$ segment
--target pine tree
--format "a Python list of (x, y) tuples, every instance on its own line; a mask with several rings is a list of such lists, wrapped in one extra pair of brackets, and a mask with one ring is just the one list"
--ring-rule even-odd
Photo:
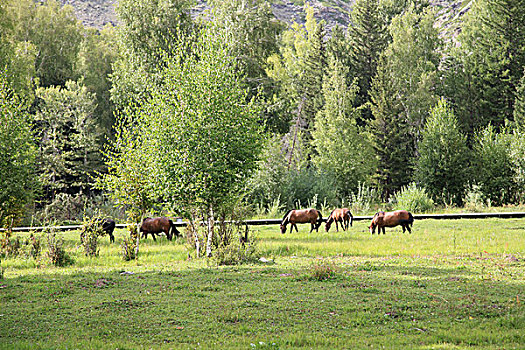
[(525, 132), (525, 73), (521, 79), (520, 85), (518, 87), (516, 93), (516, 97), (514, 113), (514, 118), (515, 124), (519, 132)]
[(374, 119), (371, 123), (373, 138), (379, 162), (376, 180), (386, 199), (391, 194), (410, 182), (416, 153), (416, 146), (420, 136), (420, 132), (427, 116), (436, 99), (434, 92), (437, 74), (439, 40), (437, 31), (433, 26), (433, 15), (429, 10), (419, 14), (411, 7), (402, 15), (394, 18), (390, 27), (390, 33), (393, 40), (382, 55), (378, 64), (378, 72), (372, 83), (371, 93), (372, 109)]
[[(351, 16), (351, 25), (348, 29), (348, 33), (350, 42), (350, 50), (352, 57), (352, 65), (355, 71), (355, 75), (358, 79), (359, 90), (356, 101), (356, 105), (360, 106), (366, 104), (370, 101), (369, 92), (372, 80), (377, 71), (377, 65), (380, 54), (386, 47), (390, 38), (387, 30), (388, 26), (386, 19), (382, 14), (382, 10), (379, 0), (357, 0), (354, 4)], [(372, 118), (370, 110), (367, 108), (363, 110), (363, 122)]]
[[(462, 76), (455, 89), (451, 93), (455, 103), (462, 122), (468, 123), (466, 128), (471, 132), (490, 123), (498, 128), (504, 125), (505, 120), (513, 120), (513, 116), (516, 90), (523, 75), (523, 68), (525, 64), (525, 0), (482, 0), (475, 3), (466, 16), (462, 32), (457, 38), (461, 45), (453, 53), (462, 71)], [(468, 100), (463, 97), (467, 92), (470, 97)]]

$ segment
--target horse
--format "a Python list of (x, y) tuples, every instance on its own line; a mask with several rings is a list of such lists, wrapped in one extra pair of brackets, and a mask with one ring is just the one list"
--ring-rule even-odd
[(375, 214), (372, 219), (369, 229), (371, 234), (375, 234), (375, 228), (378, 227), (378, 234), (380, 234), (382, 228), (383, 234), (385, 234), (385, 227), (393, 227), (401, 225), (404, 233), (406, 228), (410, 234), (411, 232), (411, 226), (413, 225), (414, 219), (411, 213), (405, 210), (400, 210), (392, 212), (386, 212), (380, 211)]
[(174, 233), (178, 237), (180, 234), (172, 220), (165, 217), (158, 217), (152, 218), (148, 217), (143, 220), (140, 228), (140, 232), (142, 232), (142, 238), (147, 238), (147, 234), (151, 234), (155, 242), (156, 240), (155, 234), (163, 232), (166, 234), (167, 239), (171, 241)]
[(315, 228), (318, 233), (318, 229), (322, 222), (322, 217), (321, 212), (315, 209), (302, 209), (300, 210), (289, 210), (285, 215), (282, 220), (280, 227), (282, 234), (286, 233), (286, 225), (290, 222), (291, 226), (290, 232), (293, 232), (293, 228), (295, 227), (297, 233), (298, 231), (296, 223), (311, 223), (311, 227), (310, 234)]
[(108, 218), (101, 220), (101, 228), (105, 233), (109, 235), (111, 244), (112, 243), (114, 243), (115, 239), (113, 234), (116, 224), (114, 220)]
[[(110, 243), (114, 243), (115, 239), (113, 233), (116, 226), (116, 225), (115, 221), (109, 218), (99, 218), (93, 223), (98, 226), (102, 232), (99, 232), (101, 237), (105, 234), (109, 235), (110, 239)], [(81, 242), (84, 240), (84, 236), (86, 232), (86, 227), (84, 227), (81, 232), (80, 234), (80, 238)]]
[(341, 208), (339, 209), (334, 209), (331, 213), (326, 222), (325, 227), (326, 232), (328, 232), (330, 228), (332, 223), (335, 221), (337, 233), (338, 231), (338, 223), (340, 223), (344, 231), (348, 231), (348, 225), (352, 226), (353, 216), (348, 208)]

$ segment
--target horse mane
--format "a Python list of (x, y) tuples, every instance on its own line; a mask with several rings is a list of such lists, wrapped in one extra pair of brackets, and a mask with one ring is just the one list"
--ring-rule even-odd
[(282, 221), (284, 221), (291, 211), (295, 210), (293, 209), (291, 210), (289, 210), (283, 217)]
[(330, 218), (331, 217), (333, 213), (336, 209), (333, 209), (329, 215), (328, 218)]

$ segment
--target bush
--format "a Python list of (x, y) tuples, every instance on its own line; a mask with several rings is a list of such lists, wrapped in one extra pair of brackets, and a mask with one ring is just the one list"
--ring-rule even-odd
[(21, 254), (22, 254), (27, 258), (32, 258), (36, 260), (40, 257), (42, 244), (41, 246), (41, 238), (40, 236), (36, 236), (32, 232), (29, 237), (24, 240), (23, 245), (21, 248)]
[(19, 237), (12, 237), (10, 231), (5, 231), (7, 232), (0, 233), (0, 257), (14, 257), (18, 256), (20, 249), (21, 245)]
[(221, 244), (215, 248), (212, 258), (217, 265), (238, 265), (246, 263), (256, 262), (260, 258), (260, 253), (257, 247), (257, 241), (253, 236), (247, 243), (240, 240), (235, 239), (228, 244)]
[(53, 231), (49, 231), (47, 234), (48, 250), (47, 254), (50, 260), (53, 265), (61, 267), (73, 264), (73, 260), (64, 248), (64, 241), (62, 237), (57, 238), (55, 233)]
[(125, 237), (121, 246), (121, 250), (122, 258), (126, 261), (134, 260), (138, 258), (139, 246), (139, 239), (137, 231), (137, 225), (132, 225), (128, 227), (129, 237)]
[(104, 235), (105, 233), (102, 229), (101, 223), (103, 219), (98, 214), (90, 218), (85, 218), (80, 236), (81, 240), (81, 245), (83, 246), (84, 250), (86, 256), (92, 256), (90, 257), (98, 256), (99, 252), (98, 245), (98, 237)]
[(352, 194), (350, 199), (351, 205), (351, 209), (352, 213), (363, 213), (370, 212), (377, 205), (381, 202), (379, 192), (374, 188), (368, 186), (363, 183), (359, 183), (357, 192)]
[(398, 192), (394, 196), (394, 203), (396, 209), (402, 209), (407, 210), (411, 212), (418, 213), (431, 211), (434, 207), (434, 202), (427, 193), (425, 189), (417, 187), (415, 183), (409, 185), (404, 187)]
[(309, 278), (312, 280), (323, 281), (335, 277), (338, 271), (338, 270), (334, 262), (323, 259), (321, 259), (313, 262), (310, 267), (309, 272)]

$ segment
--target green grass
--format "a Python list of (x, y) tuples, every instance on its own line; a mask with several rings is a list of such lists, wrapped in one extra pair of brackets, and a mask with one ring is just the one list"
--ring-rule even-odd
[[(141, 243), (140, 260), (131, 262), (121, 261), (118, 244), (110, 245), (107, 238), (103, 238), (99, 258), (86, 258), (78, 248), (78, 233), (65, 233), (66, 246), (75, 260), (75, 265), (64, 268), (51, 267), (45, 260), (6, 259), (0, 262), (6, 273), (0, 283), (0, 348), (15, 349), (117, 348), (122, 349), (148, 348), (279, 349), (295, 348), (498, 349), (525, 348), (525, 220), (492, 219), (452, 221), (424, 220), (414, 222), (413, 234), (402, 234), (401, 228), (387, 229), (387, 235), (369, 235), (365, 222), (357, 222), (349, 232), (322, 232), (309, 234), (307, 225), (299, 225), (300, 233), (281, 235), (277, 226), (260, 227), (256, 233), (262, 254), (275, 262), (231, 267), (209, 266), (205, 260), (189, 259), (185, 241), (168, 242), (163, 237), (155, 243), (150, 239)], [(315, 279), (311, 269), (325, 263), (336, 268), (335, 276), (323, 281)], [(122, 276), (122, 270), (134, 273)]]

